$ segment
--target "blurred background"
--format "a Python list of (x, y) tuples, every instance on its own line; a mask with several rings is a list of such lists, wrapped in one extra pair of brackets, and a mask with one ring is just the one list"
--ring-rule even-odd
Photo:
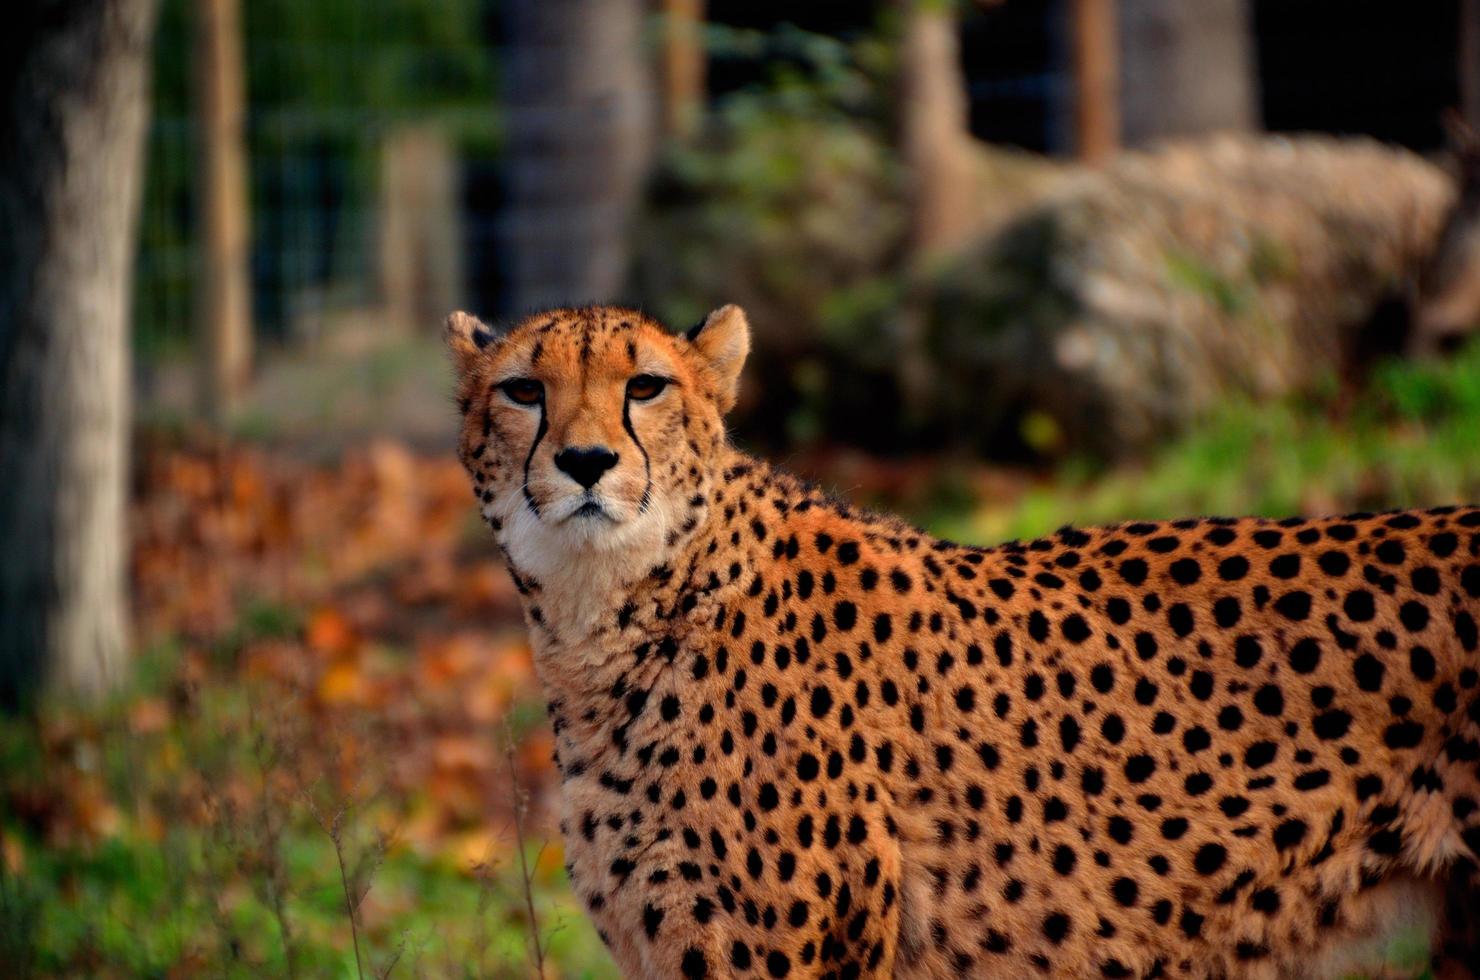
[(623, 301), (682, 329), (726, 301), (749, 310), (756, 346), (732, 425), (737, 441), (850, 497), (974, 544), (1037, 535), (1063, 524), (1215, 513), (1321, 513), (1480, 499), (1480, 27), (1480, 0), (853, 0), (24, 0), (0, 44), (0, 818), (0, 963), (8, 976), (612, 977), (615, 972), (564, 885), (549, 734), (514, 595), (451, 453), (454, 416), (439, 324), (456, 307), (505, 323), (545, 304)]

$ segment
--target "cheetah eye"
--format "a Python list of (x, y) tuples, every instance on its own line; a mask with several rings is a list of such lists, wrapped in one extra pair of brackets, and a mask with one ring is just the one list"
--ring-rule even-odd
[(664, 378), (649, 374), (643, 374), (633, 377), (628, 381), (626, 389), (627, 397), (637, 401), (646, 401), (654, 398), (665, 389), (670, 382)]
[(503, 393), (512, 401), (520, 405), (535, 405), (543, 400), (544, 390), (542, 383), (531, 378), (517, 377), (504, 382), (499, 386)]

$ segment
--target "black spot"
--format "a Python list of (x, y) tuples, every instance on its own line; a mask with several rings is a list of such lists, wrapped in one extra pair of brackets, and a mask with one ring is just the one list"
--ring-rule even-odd
[(1156, 766), (1154, 761), (1149, 755), (1139, 754), (1131, 757), (1125, 762), (1124, 771), (1127, 779), (1132, 783), (1140, 783), (1145, 781), (1155, 772)]
[(1280, 904), (1279, 892), (1273, 888), (1261, 888), (1252, 893), (1250, 897), (1250, 906), (1263, 914), (1271, 915), (1278, 911)]
[(1391, 725), (1385, 730), (1384, 737), (1385, 744), (1392, 749), (1413, 748), (1420, 744), (1425, 732), (1424, 725), (1411, 721), (1402, 721)]
[(1212, 875), (1222, 868), (1226, 861), (1227, 856), (1225, 848), (1221, 845), (1216, 843), (1206, 843), (1200, 847), (1194, 856), (1194, 867), (1198, 873), (1205, 876)]
[(1421, 646), (1415, 646), (1410, 651), (1410, 669), (1416, 678), (1422, 681), (1432, 680), (1436, 671), (1436, 663), (1431, 653), (1425, 648)]
[(1309, 594), (1303, 591), (1293, 591), (1284, 594), (1274, 602), (1274, 609), (1290, 621), (1303, 621), (1309, 616), (1311, 605), (1311, 598)]
[(810, 706), (813, 716), (819, 719), (827, 715), (832, 705), (832, 697), (829, 689), (824, 686), (817, 686), (811, 693)]
[(1245, 750), (1244, 763), (1250, 769), (1259, 769), (1273, 761), (1277, 753), (1277, 747), (1274, 742), (1265, 740), (1253, 743)]
[(1405, 558), (1405, 551), (1401, 543), (1390, 538), (1378, 545), (1375, 551), (1376, 558), (1385, 564), (1402, 564)]
[(1056, 945), (1061, 944), (1070, 931), (1071, 927), (1071, 921), (1068, 916), (1060, 912), (1054, 912), (1045, 918), (1042, 925), (1043, 935), (1052, 943)]
[(1133, 586), (1138, 586), (1145, 581), (1148, 571), (1148, 566), (1144, 560), (1132, 558), (1122, 562), (1119, 567), (1119, 573), (1123, 580)]
[(1301, 561), (1298, 554), (1291, 553), (1278, 556), (1270, 562), (1269, 568), (1270, 574), (1276, 578), (1287, 580), (1295, 578), (1300, 573)]
[(1301, 674), (1308, 674), (1314, 671), (1320, 662), (1321, 654), (1319, 643), (1312, 638), (1306, 637), (1298, 641), (1292, 646), (1289, 656), (1289, 662), (1292, 669)]
[(1102, 663), (1097, 665), (1091, 670), (1090, 681), (1095, 690), (1102, 694), (1108, 693), (1113, 688), (1114, 680), (1113, 669), (1107, 664)]
[(1282, 713), (1284, 705), (1284, 698), (1281, 690), (1276, 684), (1265, 684), (1257, 691), (1254, 698), (1255, 707), (1263, 716), (1278, 717)]
[(1344, 552), (1333, 550), (1322, 553), (1318, 560), (1319, 566), (1323, 572), (1332, 577), (1339, 577), (1345, 574), (1350, 566), (1350, 560)]
[(701, 950), (690, 946), (685, 952), (682, 958), (681, 967), (684, 977), (690, 980), (705, 980), (708, 975), (708, 969), (707, 962)]
[(1348, 618), (1354, 622), (1368, 622), (1375, 616), (1375, 606), (1372, 594), (1364, 590), (1357, 590), (1348, 594), (1343, 603), (1343, 608)]
[(643, 911), (643, 926), (649, 940), (655, 939), (665, 913), (651, 904), (646, 904)]
[(1113, 882), (1111, 888), (1112, 895), (1120, 905), (1128, 907), (1135, 905), (1138, 899), (1139, 889), (1137, 882), (1129, 877), (1120, 877)]
[(1082, 616), (1077, 613), (1074, 613), (1065, 618), (1061, 624), (1061, 630), (1064, 637), (1068, 642), (1076, 645), (1085, 641), (1091, 634), (1090, 630)]
[(1249, 570), (1249, 562), (1241, 556), (1231, 556), (1220, 563), (1218, 570), (1219, 577), (1225, 581), (1236, 581), (1245, 577)]
[(1235, 597), (1225, 596), (1215, 602), (1213, 608), (1214, 620), (1219, 627), (1225, 629), (1230, 628), (1238, 623), (1241, 617), (1241, 607), (1239, 602)]
[(1291, 819), (1283, 822), (1276, 827), (1272, 835), (1277, 850), (1285, 850), (1296, 846), (1302, 842), (1307, 833), (1307, 825), (1299, 819)]
[(1324, 712), (1316, 717), (1313, 724), (1313, 728), (1317, 737), (1323, 740), (1332, 740), (1341, 738), (1347, 733), (1352, 719), (1350, 715), (1344, 711), (1337, 709)]
[(1168, 569), (1170, 575), (1176, 583), (1186, 586), (1196, 583), (1201, 577), (1202, 571), (1200, 564), (1193, 558), (1184, 558), (1173, 562)]
[(1330, 782), (1330, 774), (1328, 770), (1320, 769), (1305, 772), (1296, 777), (1293, 784), (1296, 789), (1303, 792), (1308, 792), (1326, 785)]
[(1429, 619), (1429, 612), (1426, 606), (1416, 601), (1409, 601), (1404, 603), (1400, 609), (1399, 618), (1406, 630), (1413, 633), (1421, 632), (1427, 626)]
[(1355, 679), (1359, 688), (1364, 691), (1375, 692), (1380, 690), (1385, 672), (1385, 668), (1382, 662), (1376, 657), (1369, 653), (1364, 653), (1353, 662), (1353, 670)]

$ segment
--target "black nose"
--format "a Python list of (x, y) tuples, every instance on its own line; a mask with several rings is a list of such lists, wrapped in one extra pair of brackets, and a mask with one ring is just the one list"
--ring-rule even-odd
[(568, 448), (556, 454), (554, 460), (556, 466), (582, 486), (588, 489), (595, 485), (606, 471), (615, 466), (618, 460), (618, 454), (603, 447), (590, 447)]

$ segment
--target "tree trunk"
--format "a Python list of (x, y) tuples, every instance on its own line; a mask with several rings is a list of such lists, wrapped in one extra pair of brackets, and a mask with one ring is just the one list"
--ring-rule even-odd
[(125, 590), (125, 490), (129, 399), (128, 324), (148, 92), (149, 52), (157, 0), (39, 0), (11, 10), (0, 51), (0, 332), (0, 592), (0, 702), (13, 706), (29, 699), (41, 686), (87, 694), (101, 692), (120, 674), (128, 648)]
[(663, 0), (664, 23), (662, 49), (662, 103), (664, 132), (667, 137), (681, 139), (691, 135), (700, 118), (705, 88), (705, 54), (702, 36), (704, 0)]
[(249, 217), (244, 126), (245, 102), (239, 0), (196, 0), (195, 68), (196, 74), (196, 110), (201, 170), (200, 217), (202, 260), (198, 321), (201, 359), (199, 403), (208, 418), (219, 424), (238, 406), (249, 379), (252, 352)]
[(550, 305), (595, 302), (617, 298), (628, 273), (630, 224), (637, 205), (651, 147), (651, 87), (643, 63), (641, 31), (645, 8), (642, 0), (509, 0), (506, 6), (510, 44), (508, 86), (508, 185), (510, 202), (504, 225), (504, 250), (509, 262), (509, 305), (515, 312)]
[[(954, 5), (938, 0), (901, 0), (904, 15), (899, 84), (899, 129), (909, 197), (908, 238), (913, 269), (919, 273), (963, 243), (980, 224), (977, 212), (977, 185), (965, 79), (960, 60), (959, 26)], [(917, 417), (927, 405), (932, 371), (924, 346), (925, 314), (919, 294), (906, 298), (897, 313), (895, 325), (899, 349), (896, 374), (907, 414)]]
[(1087, 164), (1101, 165), (1114, 156), (1119, 147), (1120, 127), (1115, 0), (1073, 0), (1073, 23), (1075, 144), (1078, 157)]
[(1251, 131), (1260, 125), (1250, 14), (1245, 0), (1122, 0), (1120, 11), (1122, 137), (1127, 145), (1140, 146), (1160, 139), (1218, 131)]
[(917, 255), (936, 254), (954, 247), (978, 224), (972, 206), (976, 192), (964, 73), (960, 65), (959, 29), (953, 5), (932, 0), (904, 0), (905, 19), (900, 72), (900, 123), (903, 154), (908, 172), (911, 207), (911, 246)]

